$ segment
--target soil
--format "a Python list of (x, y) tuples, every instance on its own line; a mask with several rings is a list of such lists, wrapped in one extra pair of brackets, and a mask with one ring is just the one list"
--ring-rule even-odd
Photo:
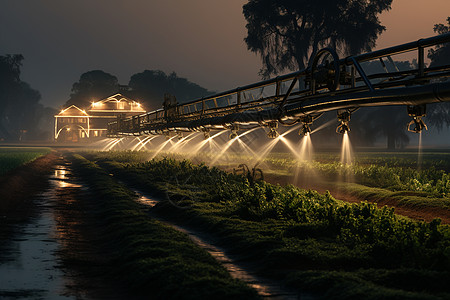
[(28, 217), (33, 210), (32, 199), (30, 196), (44, 190), (48, 183), (47, 175), (53, 170), (53, 167), (61, 157), (54, 151), (46, 155), (38, 158), (31, 162), (14, 169), (0, 177), (0, 213), (1, 217), (10, 219), (13, 218), (20, 220)]

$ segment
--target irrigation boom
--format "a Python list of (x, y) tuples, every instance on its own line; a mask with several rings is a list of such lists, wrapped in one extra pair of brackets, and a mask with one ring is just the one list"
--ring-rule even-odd
[[(310, 124), (324, 112), (337, 110), (342, 132), (348, 130), (348, 123), (351, 113), (361, 107), (396, 105), (407, 105), (408, 113), (413, 119), (409, 125), (416, 125), (411, 131), (419, 132), (426, 127), (421, 118), (425, 115), (425, 104), (450, 101), (450, 65), (426, 67), (424, 59), (425, 48), (450, 43), (450, 33), (359, 55), (339, 59), (337, 54), (333, 49), (327, 48), (318, 51), (312, 58), (308, 67), (302, 70), (185, 103), (179, 105), (172, 97), (165, 97), (163, 108), (140, 115), (108, 123), (108, 135), (112, 137), (127, 135), (135, 135), (152, 134), (156, 135), (194, 131), (203, 131), (206, 137), (210, 130), (230, 129), (234, 132), (249, 125), (266, 126), (273, 130), (278, 124), (289, 125), (302, 122), (307, 133)], [(391, 56), (412, 51), (417, 51), (417, 68), (409, 70), (399, 70)], [(364, 62), (378, 60), (385, 72), (367, 75), (364, 69)], [(388, 71), (388, 65), (395, 71)]]

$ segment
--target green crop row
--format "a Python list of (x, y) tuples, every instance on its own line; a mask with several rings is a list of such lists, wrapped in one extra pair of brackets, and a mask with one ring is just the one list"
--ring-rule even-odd
[(329, 180), (335, 180), (339, 177), (361, 184), (373, 187), (385, 188), (394, 191), (421, 191), (426, 192), (435, 197), (450, 197), (450, 174), (444, 171), (433, 168), (425, 169), (419, 171), (413, 168), (407, 167), (393, 167), (385, 165), (363, 165), (356, 163), (348, 165), (337, 162), (329, 163), (309, 162), (311, 163), (299, 163), (296, 168), (291, 168), (292, 171), (305, 173), (315, 171)]

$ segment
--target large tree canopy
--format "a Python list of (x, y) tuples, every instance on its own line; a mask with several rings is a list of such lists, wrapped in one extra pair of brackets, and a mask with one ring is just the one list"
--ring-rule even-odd
[[(430, 49), (428, 53), (428, 58), (431, 59), (430, 67), (431, 66), (445, 65), (450, 64), (450, 43), (445, 43), (447, 44), (437, 46), (436, 49)], [(447, 20), (447, 25), (442, 24), (442, 23), (434, 25), (434, 32), (440, 34), (438, 35), (449, 33), (450, 31), (450, 17), (448, 17)]]
[(147, 70), (133, 75), (130, 80), (129, 86), (132, 90), (131, 97), (144, 103), (144, 107), (148, 110), (156, 109), (161, 107), (164, 99), (164, 94), (169, 93), (175, 96), (180, 103), (206, 96), (212, 94), (212, 92), (184, 78), (180, 77), (174, 72), (168, 75), (159, 70)]
[(276, 1), (269, 0), (251, 0), (242, 7), (247, 23), (248, 36), (244, 39), (249, 50), (260, 55), (262, 60), (263, 66), (260, 73), (264, 78), (287, 69), (292, 70), (304, 68), (307, 64), (309, 57), (323, 47), (329, 46), (338, 50), (342, 55), (357, 54), (363, 51), (370, 51), (374, 46), (377, 38), (386, 28), (379, 23), (378, 15), (385, 10), (390, 9), (392, 0), (283, 0)]
[(9, 140), (16, 140), (24, 138), (32, 138), (37, 132), (37, 128), (36, 124), (39, 117), (36, 112), (41, 108), (39, 101), (41, 97), (40, 93), (32, 88), (20, 79), (20, 69), (22, 65), (23, 55), (7, 55), (5, 56), (0, 56), (0, 139)]
[(70, 99), (66, 102), (66, 106), (73, 105), (73, 104), (79, 107), (88, 107), (92, 101), (97, 101), (101, 99), (105, 98), (119, 91), (119, 86), (117, 77), (101, 70), (93, 70), (82, 74), (78, 82), (74, 83), (72, 87), (72, 92), (70, 96)]
[[(433, 104), (429, 106), (427, 117), (429, 124), (440, 130), (444, 127), (450, 126), (450, 103), (440, 103), (438, 104)], [(450, 42), (442, 45), (438, 45), (435, 49), (429, 49), (428, 56), (431, 60), (430, 67), (446, 65), (450, 64)], [(442, 24), (442, 23), (434, 25), (434, 32), (440, 34), (445, 34), (450, 32), (450, 16), (447, 19), (447, 25)]]

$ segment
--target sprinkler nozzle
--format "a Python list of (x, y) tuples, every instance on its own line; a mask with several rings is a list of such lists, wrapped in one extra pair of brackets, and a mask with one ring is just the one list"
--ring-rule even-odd
[(276, 129), (278, 128), (278, 123), (276, 122), (271, 122), (268, 124), (269, 130), (268, 134), (267, 132), (268, 138), (274, 139), (278, 137), (279, 135), (279, 134)]
[(303, 136), (307, 136), (311, 134), (311, 129), (308, 124), (303, 124), (303, 125), (299, 132), (299, 135)]
[[(423, 129), (427, 130), (427, 127), (422, 118), (426, 116), (426, 108), (425, 104), (421, 104), (423, 105), (418, 105), (412, 106), (414, 105), (407, 106), (408, 115), (412, 117), (412, 119), (407, 125), (407, 130), (411, 132), (420, 133)], [(413, 129), (411, 129), (411, 125), (415, 125)]]
[(209, 138), (210, 138), (210, 129), (206, 128), (202, 129), (202, 130), (204, 137), (205, 140)]
[(237, 138), (238, 136), (239, 125), (237, 124), (233, 124), (231, 130), (231, 135), (230, 133), (229, 137), (231, 140)]
[[(420, 133), (423, 129), (427, 130), (427, 126), (424, 122), (420, 116), (416, 116), (418, 117), (413, 117), (413, 121), (412, 119), (407, 125), (407, 129), (409, 132)], [(411, 129), (411, 127), (413, 124), (415, 125), (413, 129)]]
[(343, 123), (337, 127), (336, 132), (340, 134), (345, 134), (349, 132), (350, 130), (349, 125), (348, 127), (348, 123)]
[(338, 120), (341, 124), (336, 128), (336, 132), (340, 134), (344, 134), (350, 132), (349, 123), (351, 115), (349, 111), (345, 111), (341, 113), (338, 113)]

